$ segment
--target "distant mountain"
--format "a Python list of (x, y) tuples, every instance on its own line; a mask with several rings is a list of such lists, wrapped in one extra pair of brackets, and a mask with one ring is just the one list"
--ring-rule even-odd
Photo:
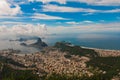
[(11, 39), (8, 41), (17, 41), (22, 42), (30, 40), (36, 40), (40, 38), (36, 36), (30, 37), (24, 36), (26, 37), (21, 37), (18, 39), (14, 39), (16, 40)]
[(25, 46), (29, 46), (25, 43), (21, 43), (20, 45)]
[(42, 38), (38, 38), (37, 42), (29, 45), (29, 46), (39, 48), (47, 47), (48, 45), (44, 42), (40, 39)]
[(40, 49), (48, 46), (46, 43), (41, 40), (41, 38), (39, 38), (38, 37), (37, 42), (27, 45), (26, 43), (21, 43), (20, 45), (28, 47), (32, 47), (39, 48)]
[(22, 42), (23, 41), (27, 41), (27, 39), (25, 38), (21, 38), (16, 41), (18, 41)]

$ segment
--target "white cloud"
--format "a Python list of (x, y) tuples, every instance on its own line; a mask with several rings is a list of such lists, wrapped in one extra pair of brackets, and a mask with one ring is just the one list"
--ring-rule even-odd
[(25, 36), (40, 36), (38, 37), (43, 36), (45, 35), (47, 30), (46, 25), (42, 25), (38, 24), (38, 25), (27, 24), (25, 25), (14, 25), (10, 27), (3, 25), (4, 26), (0, 26), (0, 39), (9, 37), (10, 38), (20, 36), (20, 35)]
[(65, 18), (54, 16), (46, 15), (46, 14), (34, 13), (34, 14), (31, 18), (37, 19), (50, 20), (64, 20)]
[(93, 13), (119, 13), (120, 11), (120, 9), (104, 10), (100, 10), (87, 8), (77, 8), (64, 6), (52, 5), (48, 4), (43, 6), (43, 11), (46, 12), (80, 12)]
[(59, 34), (64, 33), (73, 33), (71, 34), (75, 33), (79, 33), (84, 32), (82, 33), (91, 32), (119, 32), (120, 30), (120, 25), (119, 27), (120, 23), (118, 22), (114, 22), (116, 23), (101, 23), (95, 24), (97, 23), (93, 24), (95, 23), (91, 24), (85, 24), (73, 25), (75, 26), (72, 25), (68, 27), (60, 26), (52, 28), (54, 27), (48, 27), (48, 29), (49, 33), (61, 33)]
[(114, 13), (118, 12), (119, 14), (120, 10), (120, 9), (115, 9), (111, 10), (107, 10), (102, 13)]
[(110, 5), (115, 6), (119, 6), (120, 4), (120, 0), (27, 0), (33, 2), (33, 1), (37, 1), (45, 3), (53, 2), (57, 2), (61, 4), (66, 4), (64, 3), (72, 1), (75, 2), (79, 2), (86, 3), (92, 5), (97, 5), (108, 6), (112, 6)]
[(67, 22), (65, 23), (72, 25), (76, 25), (80, 23), (78, 22), (72, 21), (71, 22)]
[(0, 22), (0, 25), (8, 25), (19, 24), (23, 24), (23, 22), (19, 22), (11, 21), (2, 21), (4, 22)]
[(81, 15), (84, 15), (82, 16), (93, 15), (93, 13), (92, 13), (86, 13)]
[(119, 6), (120, 4), (120, 0), (9, 0), (11, 1), (8, 0), (6, 1), (12, 2), (10, 1), (14, 2), (13, 1), (19, 4), (23, 4), (28, 2), (32, 2), (36, 1), (37, 2), (41, 2), (45, 4), (48, 3), (52, 2), (56, 2), (62, 4), (66, 4), (68, 2), (72, 2), (70, 1), (75, 2), (86, 3), (90, 5), (104, 6)]
[(4, 16), (6, 15), (2, 16), (0, 14), (0, 19), (19, 19), (23, 17), (14, 16), (9, 16), (11, 15)]
[(119, 6), (120, 4), (120, 0), (27, 0), (30, 2), (34, 2), (34, 1), (46, 3), (53, 2), (57, 2), (61, 4), (65, 4), (67, 2), (72, 2), (70, 1), (74, 2), (77, 2), (86, 3), (90, 5), (95, 5), (102, 6), (100, 5), (105, 6)]
[(83, 25), (78, 25), (80, 26), (76, 29), (82, 30), (80, 31), (85, 31), (85, 32), (87, 31), (90, 32), (88, 31), (93, 32), (106, 32), (104, 31), (108, 32), (111, 31), (109, 32), (113, 31), (117, 32), (115, 31), (120, 31), (120, 25), (119, 27), (120, 23), (118, 22), (114, 22), (112, 23), (96, 23), (98, 24), (94, 23), (96, 24)]
[(85, 20), (86, 21), (76, 22), (74, 21), (66, 22), (67, 24), (74, 25), (87, 24), (95, 23), (93, 21)]
[(93, 21), (86, 20), (81, 23), (93, 23)]
[(66, 2), (66, 0), (27, 0), (30, 2), (35, 2), (33, 1), (40, 2), (46, 3), (53, 2), (57, 2), (61, 4), (65, 4)]
[(15, 4), (14, 7), (10, 7), (14, 5), (10, 4), (7, 0), (1, 0), (0, 3), (0, 16), (13, 16), (21, 13), (22, 12), (20, 6)]
[(48, 12), (98, 12), (100, 10), (96, 10), (87, 8), (77, 8), (64, 6), (53, 5), (47, 4), (49, 5), (44, 5), (43, 7), (43, 11)]
[[(42, 37), (40, 36), (45, 36), (45, 35), (50, 33), (51, 34), (55, 34), (53, 33), (57, 34), (61, 34), (68, 33), (66, 34), (73, 33), (71, 34), (76, 33), (87, 33), (91, 32), (89, 33), (104, 32), (119, 32), (120, 30), (120, 25), (119, 27), (120, 23), (118, 22), (114, 23), (106, 23), (102, 24), (104, 23), (95, 24), (91, 24), (87, 25), (88, 24), (80, 25), (76, 25), (74, 26), (72, 25), (68, 27), (63, 26), (59, 26), (53, 27), (47, 26), (47, 27), (46, 29), (46, 25), (39, 25), (41, 24), (37, 25), (28, 24), (24, 25), (14, 25), (10, 27), (6, 26), (0, 26), (0, 39), (10, 38), (15, 37), (20, 35), (25, 36), (37, 36)], [(93, 35), (93, 37), (96, 37), (96, 35)]]
[[(92, 5), (96, 5), (109, 6), (119, 6), (120, 4), (120, 0), (71, 0), (69, 1), (73, 1), (85, 3)], [(66, 0), (68, 1), (70, 0)]]

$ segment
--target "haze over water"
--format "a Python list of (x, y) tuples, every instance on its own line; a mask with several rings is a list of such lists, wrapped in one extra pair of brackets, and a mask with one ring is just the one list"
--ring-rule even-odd
[[(53, 37), (48, 39), (48, 43), (51, 45), (53, 45), (55, 42), (60, 41), (67, 41), (72, 43), (76, 45), (88, 47), (94, 48), (107, 49), (116, 50), (120, 50), (120, 35), (119, 37), (120, 33), (113, 33), (115, 34), (111, 33), (107, 34), (103, 33), (102, 35), (98, 34), (84, 34), (86, 35), (82, 34), (67, 34), (65, 36), (65, 33), (62, 37), (62, 35), (59, 35), (59, 37)], [(84, 36), (87, 35), (89, 36)], [(79, 37), (77, 36), (79, 35)]]
[(81, 46), (97, 48), (106, 49), (111, 49), (120, 50), (119, 42), (120, 38), (120, 0), (10, 0), (12, 1), (6, 0), (0, 0), (0, 50), (5, 49), (11, 48), (16, 49), (20, 49), (21, 51), (28, 52), (35, 52), (39, 50), (32, 47), (29, 47), (21, 46), (19, 41), (15, 41), (11, 42), (8, 40), (15, 40), (21, 37), (38, 37), (42, 38), (44, 37), (43, 41), (44, 41), (49, 45), (54, 45), (56, 42), (61, 41), (68, 41), (76, 45), (80, 45)]
[[(93, 34), (87, 33), (77, 33), (75, 34), (58, 34), (49, 36), (44, 39), (41, 39), (45, 42), (50, 46), (53, 46), (56, 42), (63, 41), (71, 42), (73, 44), (86, 47), (96, 48), (105, 49), (116, 50), (120, 50), (120, 44), (119, 46), (120, 42), (120, 33), (113, 33), (115, 34), (111, 33), (99, 33), (95, 34), (91, 33)], [(21, 46), (20, 43), (22, 42), (16, 41), (9, 41), (9, 39), (7, 40), (0, 40), (0, 50), (6, 49), (10, 49), (21, 50), (23, 54), (24, 53), (32, 53), (40, 51), (40, 50), (33, 47), (29, 47)], [(28, 40), (29, 42), (31, 41), (29, 40)], [(35, 42), (34, 40), (33, 43)]]

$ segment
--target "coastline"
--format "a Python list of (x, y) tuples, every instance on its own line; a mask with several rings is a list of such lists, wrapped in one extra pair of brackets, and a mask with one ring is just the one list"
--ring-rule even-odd
[(120, 50), (116, 50), (104, 49), (93, 48), (87, 47), (82, 46), (82, 48), (88, 49), (92, 49), (96, 51), (100, 57), (120, 57)]
[(95, 48), (91, 47), (81, 46), (83, 48), (89, 49), (100, 50), (111, 51), (120, 51), (120, 50), (111, 49), (107, 49)]
[[(116, 50), (106, 49), (94, 48), (90, 47), (80, 46), (82, 48), (87, 49), (91, 49), (97, 52), (100, 57), (120, 57), (120, 50)], [(34, 54), (39, 52), (41, 51), (37, 51), (33, 53), (27, 53), (21, 52), (23, 53), (19, 52), (18, 54), (16, 49), (15, 52), (13, 48), (12, 51), (14, 53), (16, 53), (16, 55), (21, 56), (25, 56), (26, 54), (29, 55)], [(9, 52), (9, 49), (7, 50), (8, 49), (4, 49)], [(2, 51), (1, 49), (0, 51)], [(10, 50), (11, 50), (11, 49), (10, 48)]]

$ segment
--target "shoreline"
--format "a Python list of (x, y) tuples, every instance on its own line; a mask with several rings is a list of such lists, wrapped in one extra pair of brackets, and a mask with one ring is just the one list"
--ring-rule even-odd
[(83, 48), (88, 49), (99, 50), (111, 51), (120, 51), (120, 50), (110, 49), (106, 49), (96, 48), (90, 47), (80, 46)]
[(91, 49), (97, 52), (97, 54), (101, 57), (120, 57), (120, 50), (115, 50), (103, 49), (94, 48), (86, 47), (82, 46), (82, 48), (89, 49)]
[[(111, 49), (107, 49), (97, 48), (92, 47), (80, 46), (82, 48), (89, 49), (98, 50), (111, 51), (120, 51), (120, 50)], [(20, 49), (13, 49), (7, 48), (9, 49), (0, 49), (0, 51), (9, 50), (16, 50), (16, 51)], [(24, 54), (22, 55), (27, 54), (29, 54), (25, 52), (20, 52), (17, 54)], [(41, 51), (38, 51), (34, 52), (34, 53), (38, 52), (39, 52)], [(30, 54), (34, 54), (32, 53), (28, 53)]]
[[(90, 47), (80, 46), (82, 48), (87, 49), (91, 49), (95, 51), (96, 53), (97, 51), (97, 54), (101, 57), (120, 57), (120, 50), (114, 50), (106, 49), (94, 48)], [(11, 49), (2, 49), (4, 50), (0, 50), (0, 52), (5, 50), (5, 51), (14, 53), (19, 56), (25, 56), (26, 54), (29, 55), (41, 52), (39, 51), (37, 51), (33, 53), (27, 53), (21, 52), (17, 53), (17, 50)]]

